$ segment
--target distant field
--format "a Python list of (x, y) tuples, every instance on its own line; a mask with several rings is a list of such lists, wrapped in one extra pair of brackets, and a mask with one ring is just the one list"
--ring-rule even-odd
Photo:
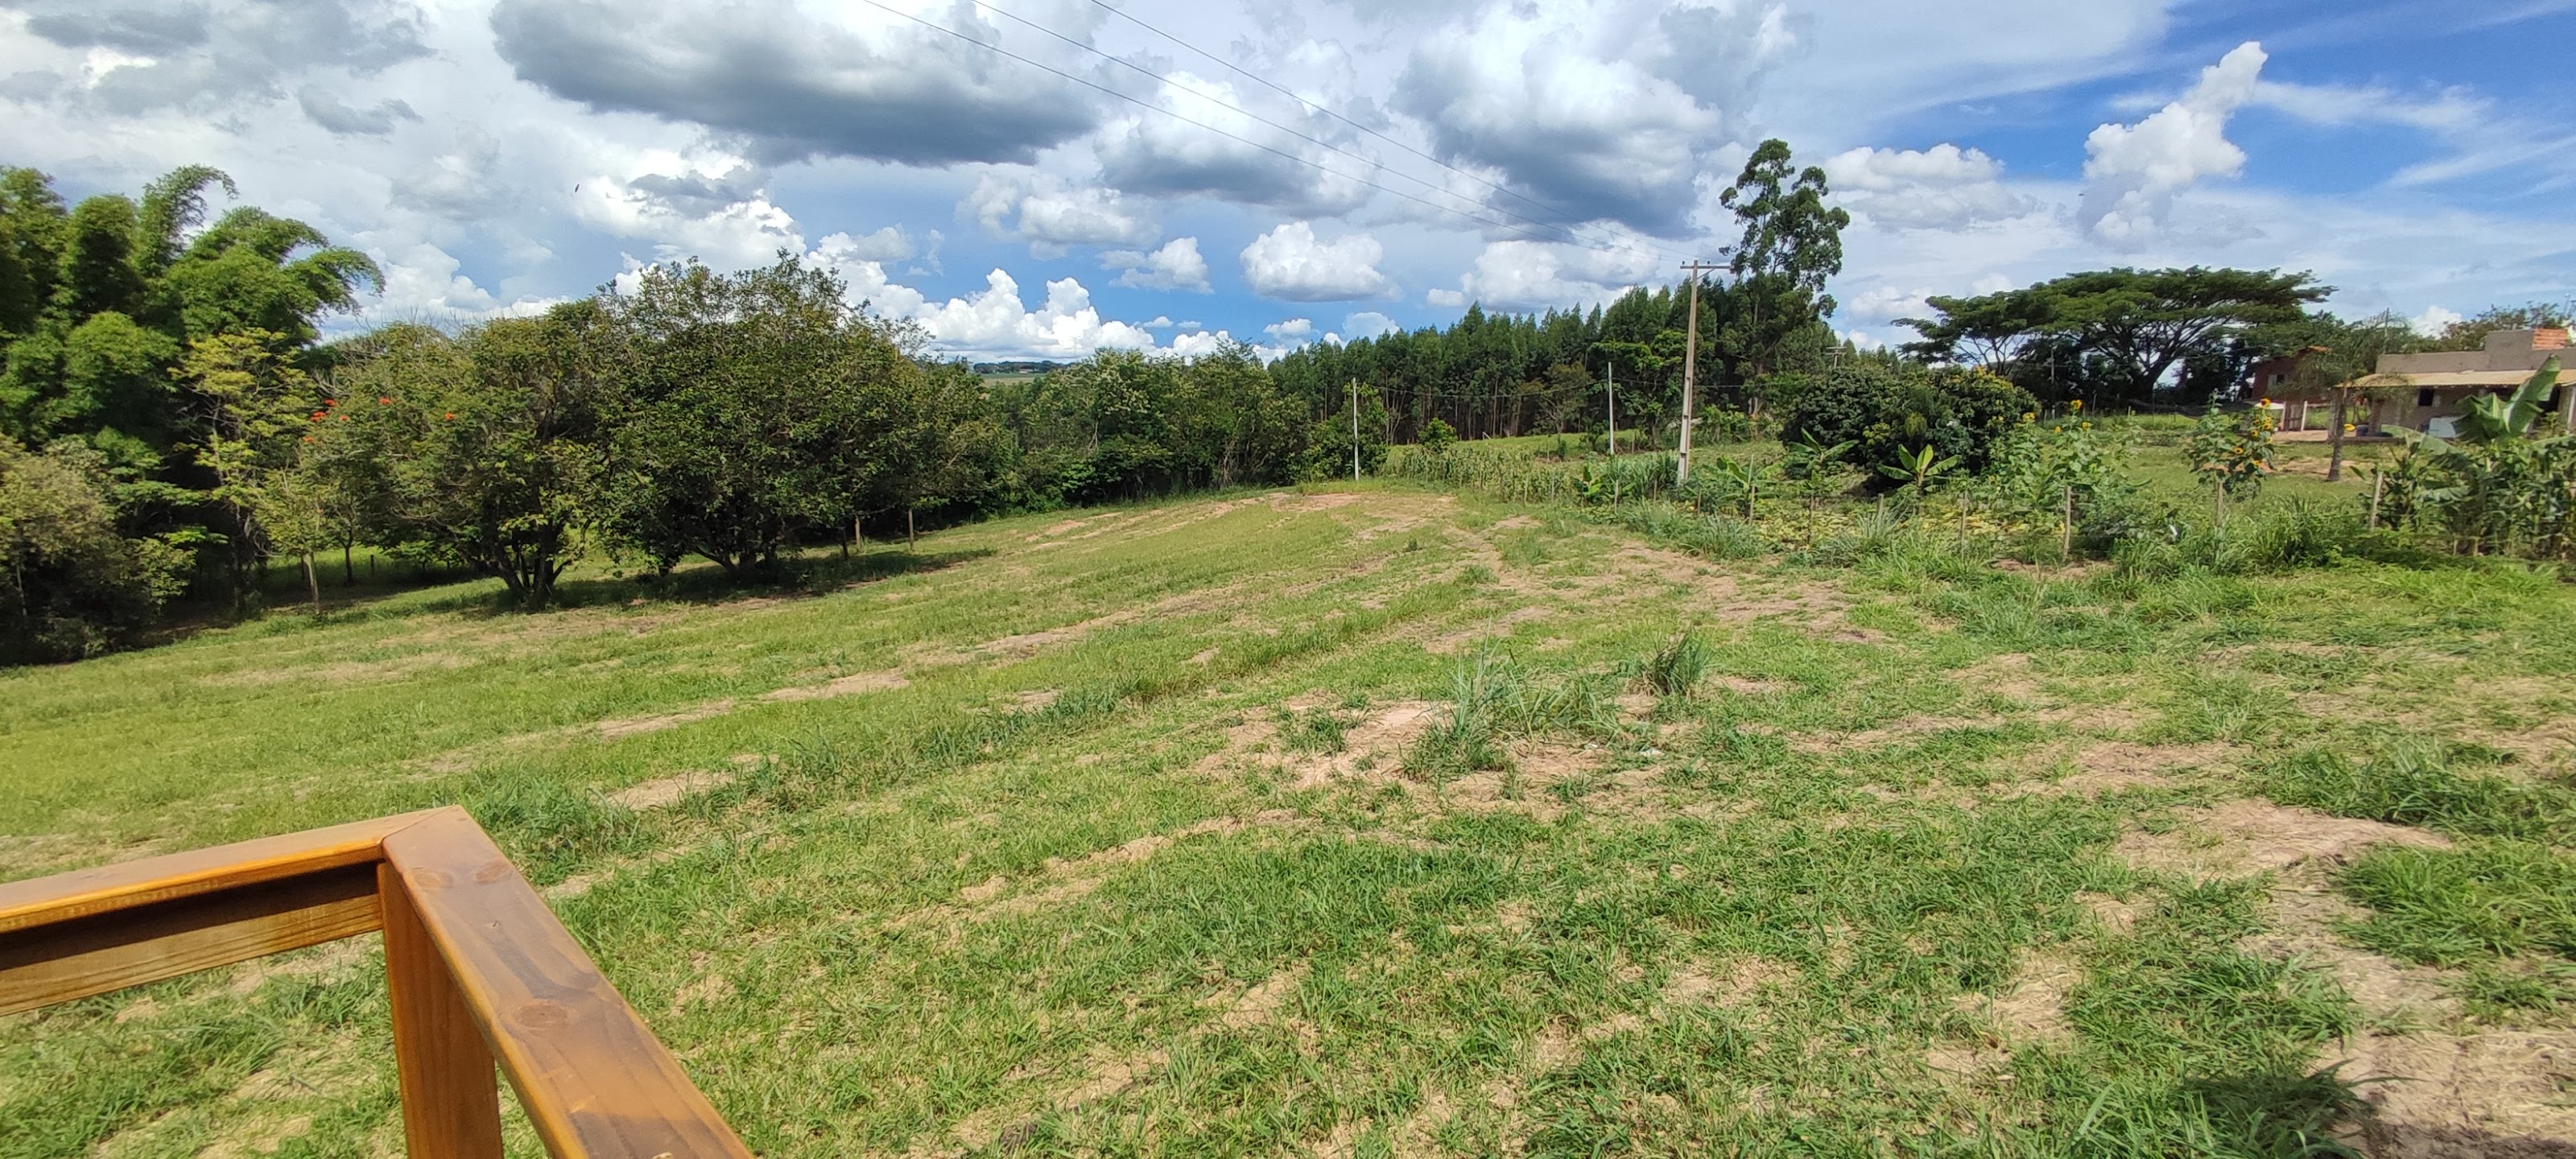
[[(999, 520), (815, 568), (797, 591), (728, 594), (697, 573), (666, 589), (586, 575), (566, 611), (496, 614), (483, 583), (390, 594), (313, 623), (293, 614), (86, 664), (0, 673), (0, 879), (453, 801), (478, 815), (761, 1155), (2298, 1155), (2337, 1138), (2428, 1156), (2576, 1145), (2575, 908), (2576, 588), (2524, 571), (2359, 564), (2268, 579), (1994, 567), (1920, 550), (1833, 571), (1696, 561), (1560, 511), (1378, 483)], [(0, 1020), (0, 1157), (399, 1154), (379, 953), (357, 942)]]

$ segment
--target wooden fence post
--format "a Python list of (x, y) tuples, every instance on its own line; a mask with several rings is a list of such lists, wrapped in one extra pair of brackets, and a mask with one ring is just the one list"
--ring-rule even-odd
[(379, 863), (377, 869), (384, 920), (384, 940), (396, 1064), (408, 1154), (415, 1159), (499, 1159), (503, 1153), (495, 1063), (463, 997), (420, 918), (408, 884), (393, 866)]

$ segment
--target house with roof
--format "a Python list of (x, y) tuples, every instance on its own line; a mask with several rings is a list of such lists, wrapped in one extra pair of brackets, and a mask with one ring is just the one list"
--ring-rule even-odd
[[(2576, 378), (2576, 352), (2569, 351), (2570, 331), (2562, 326), (2490, 331), (2480, 349), (2382, 355), (2368, 395), (2355, 395), (2346, 417), (2359, 435), (2375, 435), (2403, 429), (2449, 438), (2466, 401), (2475, 396), (2511, 393), (2552, 357), (2559, 358), (2569, 378)], [(2302, 384), (2299, 366), (2314, 351), (2302, 351), (2254, 363), (2246, 388), (2280, 412), (2279, 429), (2285, 432), (2326, 431), (2333, 420), (2334, 387)], [(2550, 395), (2545, 405), (2559, 416), (2559, 430), (2575, 432), (2576, 391), (2563, 386)]]
[[(2475, 396), (2510, 394), (2552, 358), (2558, 358), (2570, 376), (2576, 376), (2576, 355), (2568, 351), (2570, 331), (2562, 326), (2490, 331), (2479, 350), (2382, 355), (2377, 366), (2380, 377), (2400, 380), (2388, 387), (2381, 409), (2384, 424), (2449, 438), (2465, 401)], [(2576, 404), (2576, 393), (2562, 385), (2547, 397), (2544, 406), (2558, 415), (2559, 429), (2569, 430), (2570, 404)]]

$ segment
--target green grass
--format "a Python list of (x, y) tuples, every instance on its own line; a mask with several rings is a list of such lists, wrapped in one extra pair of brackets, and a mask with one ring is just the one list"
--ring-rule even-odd
[[(776, 591), (730, 592), (693, 569), (661, 582), (579, 575), (565, 611), (502, 614), (484, 583), (385, 594), (313, 620), (289, 612), (153, 650), (0, 676), (0, 738), (13, 794), (0, 819), (0, 877), (14, 878), (452, 801), (476, 814), (760, 1154), (1698, 1154), (2283, 1155), (2324, 1153), (2353, 1106), (2336, 1045), (2371, 1019), (2322, 969), (2248, 941), (2274, 922), (2261, 873), (2199, 883), (2131, 864), (2123, 840), (2192, 829), (2201, 809), (2245, 795), (2453, 834), (2456, 851), (2367, 851), (2340, 880), (2369, 909), (2340, 937), (2442, 970), (2474, 1013), (2558, 1033), (2566, 1015), (2565, 751), (2529, 739), (2565, 734), (2576, 596), (2554, 579), (2495, 569), (2421, 571), (2365, 560), (2265, 575), (2001, 569), (1919, 538), (1893, 537), (1841, 566), (1677, 554), (1620, 526), (1399, 483), (1025, 517), (944, 532), (844, 565), (828, 551)], [(322, 1156), (399, 1150), (376, 951), (360, 943), (0, 1020), (0, 1157), (194, 1155), (211, 1146)]]

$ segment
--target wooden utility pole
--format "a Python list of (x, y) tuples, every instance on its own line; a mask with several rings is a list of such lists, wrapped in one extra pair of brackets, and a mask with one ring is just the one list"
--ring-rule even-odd
[(1685, 377), (1682, 401), (1682, 416), (1678, 447), (1676, 487), (1686, 485), (1690, 475), (1696, 387), (1695, 366), (1697, 339), (1697, 309), (1701, 274), (1726, 268), (1722, 265), (1693, 260), (1680, 267), (1690, 274), (1690, 300), (1685, 353)]

